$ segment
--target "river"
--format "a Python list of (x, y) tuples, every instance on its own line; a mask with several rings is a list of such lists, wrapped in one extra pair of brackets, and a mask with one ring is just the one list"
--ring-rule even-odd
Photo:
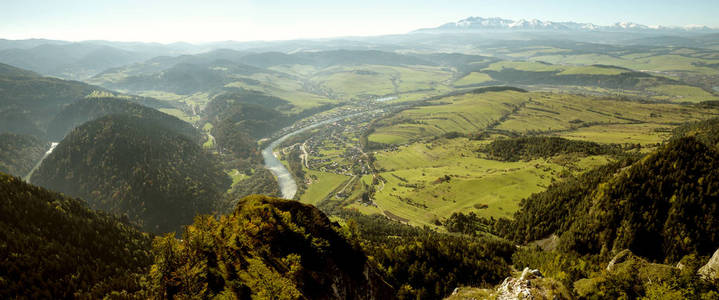
[(284, 141), (293, 136), (308, 130), (319, 126), (366, 113), (367, 112), (362, 112), (334, 118), (318, 122), (289, 133), (281, 137), (274, 141), (268, 146), (262, 150), (262, 154), (264, 161), (264, 165), (266, 169), (270, 170), (273, 175), (277, 178), (278, 184), (283, 198), (288, 199), (293, 199), (297, 191), (297, 185), (293, 177), (289, 171), (274, 154), (274, 149), (278, 147)]
[(29, 183), (32, 175), (41, 164), (44, 160), (46, 158), (50, 155), (58, 144), (57, 142), (52, 142), (50, 148), (36, 164), (31, 170), (25, 177), (24, 180)]

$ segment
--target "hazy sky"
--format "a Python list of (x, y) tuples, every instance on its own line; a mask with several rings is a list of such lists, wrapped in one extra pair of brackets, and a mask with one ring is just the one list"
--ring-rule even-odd
[(433, 27), (470, 16), (537, 19), (557, 21), (576, 21), (607, 25), (617, 22), (630, 21), (647, 25), (678, 26), (696, 24), (719, 27), (719, 0), (558, 0), (554, 1), (522, 0), (447, 0), (441, 1), (367, 0), (349, 1), (313, 0), (295, 1), (273, 0), (246, 1), (212, 0), (197, 1), (181, 0), (100, 0), (90, 1), (68, 0), (0, 0), (0, 38), (12, 39), (39, 38), (74, 40), (98, 39), (119, 41), (194, 42), (228, 40), (267, 40), (403, 33), (420, 28)]

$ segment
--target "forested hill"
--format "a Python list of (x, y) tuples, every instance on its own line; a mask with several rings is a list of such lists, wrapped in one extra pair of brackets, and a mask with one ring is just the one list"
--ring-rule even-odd
[(698, 122), (689, 123), (678, 127), (673, 132), (672, 139), (678, 139), (689, 136), (695, 137), (698, 140), (711, 147), (715, 147), (719, 151), (719, 118), (715, 118)]
[(657, 261), (676, 262), (686, 254), (709, 255), (719, 247), (719, 234), (716, 230), (719, 226), (719, 153), (693, 137), (682, 137), (673, 140), (660, 149), (625, 168), (621, 162), (588, 173), (578, 179), (554, 185), (545, 192), (533, 196), (523, 201), (515, 217), (517, 228), (511, 235), (518, 241), (526, 241), (543, 237), (553, 232), (561, 234), (560, 249), (586, 254), (599, 254), (607, 258), (623, 249), (630, 249), (633, 253)]
[(208, 104), (205, 110), (205, 119), (213, 125), (212, 133), (215, 137), (219, 146), (223, 149), (231, 151), (239, 159), (260, 159), (256, 141), (261, 138), (266, 137), (290, 123), (290, 118), (274, 108), (286, 105), (288, 102), (280, 98), (265, 95), (257, 92), (243, 91), (218, 95)]
[(30, 78), (38, 78), (42, 76), (34, 72), (14, 67), (10, 65), (0, 63), (0, 76), (14, 77), (17, 78), (23, 77)]
[(19, 297), (36, 299), (101, 298), (115, 290), (137, 291), (141, 289), (140, 283), (141, 275), (147, 273), (152, 262), (151, 249), (151, 237), (132, 226), (105, 213), (90, 210), (83, 201), (67, 197), (26, 183), (17, 178), (0, 173), (0, 262), (0, 297), (8, 299)]
[(43, 142), (37, 138), (27, 135), (21, 135), (9, 133), (0, 133), (0, 172), (22, 177), (26, 175), (42, 157), (48, 148), (49, 143)]
[(42, 136), (49, 122), (57, 112), (61, 110), (63, 106), (84, 97), (93, 91), (104, 89), (79, 82), (62, 80), (54, 78), (42, 77), (34, 73), (0, 63), (0, 132), (9, 132)]
[(156, 232), (180, 231), (182, 225), (191, 223), (194, 216), (213, 212), (220, 197), (229, 188), (230, 179), (219, 167), (214, 158), (205, 152), (194, 142), (166, 127), (162, 120), (126, 115), (110, 115), (84, 124), (68, 134), (34, 174), (30, 181), (41, 186), (87, 200), (92, 207), (119, 214), (127, 214), (132, 220), (142, 223), (145, 230)]
[(188, 298), (208, 299), (220, 296), (244, 299), (393, 299), (394, 289), (387, 284), (359, 247), (354, 246), (341, 232), (340, 228), (314, 207), (296, 202), (254, 195), (241, 200), (232, 214), (218, 219), (211, 217), (199, 217), (192, 226), (187, 227), (180, 242), (173, 236), (166, 236), (155, 241), (156, 263), (151, 274), (159, 295), (165, 298)]
[(101, 97), (97, 98), (85, 98), (77, 101), (67, 106), (51, 121), (47, 132), (50, 139), (55, 141), (59, 141), (74, 128), (88, 121), (112, 114), (125, 114), (154, 120), (166, 128), (186, 137), (192, 141), (199, 142), (201, 137), (200, 133), (190, 124), (181, 120), (176, 117), (163, 113), (155, 109), (143, 106), (124, 99), (112, 97)]

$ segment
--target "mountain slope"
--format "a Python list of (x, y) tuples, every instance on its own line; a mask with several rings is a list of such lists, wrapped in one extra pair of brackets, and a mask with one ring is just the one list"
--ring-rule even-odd
[(286, 107), (287, 102), (283, 99), (249, 91), (241, 91), (243, 92), (227, 93), (216, 96), (207, 106), (205, 110), (206, 120), (213, 125), (212, 133), (217, 140), (219, 147), (231, 151), (240, 159), (259, 159), (259, 153), (257, 147), (257, 140), (268, 136), (291, 122), (289, 117), (277, 111), (275, 107)]
[(0, 50), (0, 63), (4, 63), (35, 71), (42, 74), (71, 79), (83, 79), (94, 75), (108, 68), (121, 66), (150, 58), (152, 54), (123, 50), (115, 47), (85, 42), (78, 43), (44, 43), (34, 47), (21, 49), (17, 48), (4, 49)]
[(79, 82), (62, 80), (54, 78), (43, 77), (31, 72), (6, 65), (0, 64), (0, 132), (12, 132), (22, 134), (42, 135), (48, 123), (63, 106), (86, 96), (94, 91), (104, 89)]
[(146, 273), (152, 261), (150, 253), (151, 239), (149, 235), (140, 232), (134, 227), (107, 214), (88, 209), (83, 201), (71, 198), (25, 183), (19, 179), (0, 173), (0, 258), (0, 298), (100, 298), (114, 290), (140, 291), (140, 274)]
[(535, 19), (528, 20), (524, 19), (516, 20), (497, 18), (469, 17), (458, 21), (446, 23), (434, 28), (419, 29), (415, 32), (441, 32), (464, 31), (489, 30), (520, 30), (543, 31), (581, 31), (628, 32), (680, 33), (704, 33), (717, 32), (717, 30), (704, 26), (668, 27), (662, 26), (650, 26), (629, 22), (620, 22), (607, 26), (602, 26), (589, 23), (544, 21)]
[(212, 298), (218, 296), (252, 299), (387, 299), (392, 298), (394, 291), (368, 262), (368, 258), (341, 235), (338, 227), (316, 208), (296, 202), (256, 195), (241, 199), (233, 213), (218, 220), (211, 217), (198, 217), (193, 225), (188, 227), (180, 242), (170, 235), (156, 241), (155, 251), (158, 255), (152, 269), (151, 277), (159, 295), (166, 298)]
[(610, 165), (585, 174), (577, 180), (573, 180), (551, 186), (547, 191), (524, 200), (515, 216), (516, 224), (514, 239), (521, 241), (542, 238), (551, 233), (561, 234), (560, 248), (566, 251), (573, 251), (583, 254), (598, 254), (606, 258), (624, 249), (629, 249), (638, 255), (657, 261), (675, 262), (688, 254), (706, 255), (712, 253), (719, 245), (719, 176), (719, 153), (692, 137), (681, 137), (670, 142), (659, 150), (624, 168), (622, 163)]
[(0, 133), (0, 172), (22, 177), (26, 175), (43, 156), (48, 147), (48, 143), (43, 142), (33, 136), (25, 135), (20, 135), (9, 133)]
[(691, 253), (707, 254), (715, 251), (719, 243), (719, 154), (693, 138), (683, 138), (672, 142), (656, 153), (650, 155), (621, 174), (598, 187), (590, 199), (592, 204), (580, 208), (578, 217), (562, 238), (563, 246), (580, 252), (609, 253), (627, 248), (637, 254), (654, 260), (674, 262)]
[(164, 232), (179, 230), (181, 225), (190, 224), (194, 215), (212, 212), (222, 194), (229, 187), (230, 181), (226, 174), (222, 172), (214, 158), (207, 154), (194, 142), (166, 127), (162, 120), (125, 115), (110, 115), (84, 124), (69, 134), (45, 160), (31, 178), (32, 182), (45, 187), (87, 200), (92, 207), (119, 214), (126, 213), (133, 220), (141, 222), (145, 231)]
[[(241, 75), (251, 75), (256, 73), (263, 72), (263, 70), (251, 66), (239, 64), (226, 60), (217, 60), (207, 63), (203, 62), (193, 63), (178, 63), (156, 73), (132, 75), (120, 80), (103, 83), (106, 87), (125, 89), (136, 91), (149, 90), (162, 90), (184, 95), (202, 91), (208, 91), (221, 88), (231, 82), (237, 80), (232, 76)], [(95, 78), (101, 79), (102, 75)]]
[(188, 138), (193, 141), (199, 142), (201, 136), (199, 132), (191, 125), (173, 116), (168, 115), (152, 108), (143, 106), (124, 99), (109, 97), (103, 97), (99, 98), (83, 98), (63, 108), (50, 123), (48, 127), (48, 136), (51, 140), (56, 141), (60, 140), (74, 128), (88, 121), (112, 114), (125, 114), (149, 118), (161, 123), (162, 126)]

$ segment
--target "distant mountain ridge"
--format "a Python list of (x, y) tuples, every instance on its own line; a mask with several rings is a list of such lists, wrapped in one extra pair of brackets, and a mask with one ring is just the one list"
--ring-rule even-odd
[(417, 30), (414, 32), (434, 32), (438, 33), (442, 32), (465, 31), (488, 30), (533, 30), (556, 31), (594, 31), (617, 32), (639, 32), (676, 33), (687, 32), (704, 33), (719, 32), (719, 28), (712, 28), (701, 25), (690, 25), (682, 27), (650, 26), (629, 22), (618, 22), (608, 26), (597, 25), (592, 23), (564, 22), (547, 21), (534, 19), (529, 20), (525, 19), (515, 20), (499, 18), (469, 17), (458, 21), (447, 23), (434, 28), (426, 28)]

